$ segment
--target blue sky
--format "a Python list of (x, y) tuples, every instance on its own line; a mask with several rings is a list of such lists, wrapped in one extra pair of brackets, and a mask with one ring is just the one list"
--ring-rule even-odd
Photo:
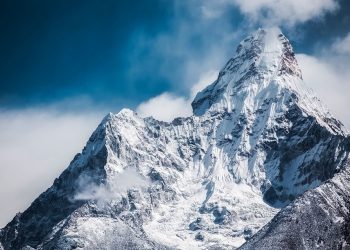
[[(0, 51), (0, 103), (3, 108), (14, 108), (53, 103), (59, 101), (83, 97), (97, 105), (102, 105), (111, 110), (117, 110), (124, 106), (135, 108), (137, 104), (161, 93), (167, 91), (181, 95), (185, 95), (201, 73), (214, 68), (220, 68), (231, 55), (240, 39), (251, 31), (265, 24), (261, 22), (251, 22), (249, 15), (245, 15), (236, 4), (215, 5), (207, 1), (192, 0), (188, 1), (155, 0), (143, 1), (107, 1), (78, 0), (46, 1), (42, 0), (24, 1), (1, 1), (0, 12), (0, 28), (1, 32)], [(321, 16), (297, 23), (291, 27), (283, 22), (277, 23), (292, 41), (298, 53), (317, 54), (317, 49), (329, 45), (335, 38), (346, 36), (350, 22), (350, 4), (344, 0), (339, 2), (338, 10), (325, 11)], [(214, 11), (220, 12), (219, 16), (207, 17), (204, 8), (205, 7)]]
[(240, 40), (259, 27), (279, 26), (292, 43), (306, 83), (316, 91), (335, 116), (339, 118), (350, 128), (350, 118), (348, 114), (350, 86), (350, 2), (345, 0), (150, 0), (130, 0), (126, 1), (110, 0), (59, 0), (55, 1), (39, 0), (2, 0), (0, 4), (0, 197), (2, 203), (0, 210), (0, 227), (4, 226), (18, 211), (23, 211), (31, 201), (52, 184), (53, 180), (66, 168), (76, 153), (80, 152), (89, 136), (107, 112), (117, 112), (124, 107), (132, 108), (143, 116), (152, 115), (158, 119), (166, 120), (191, 114), (190, 102), (197, 91), (214, 81), (218, 71), (233, 54)]

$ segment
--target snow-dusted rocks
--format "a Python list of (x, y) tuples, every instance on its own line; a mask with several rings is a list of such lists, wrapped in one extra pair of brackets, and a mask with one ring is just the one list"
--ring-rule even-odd
[(291, 249), (350, 249), (350, 176), (349, 163), (345, 168), (333, 178), (315, 189), (308, 191), (299, 198), (279, 212), (273, 220), (260, 231), (249, 241), (240, 248), (243, 250), (268, 250)]
[(90, 138), (82, 153), (77, 155), (68, 167), (47, 191), (38, 197), (26, 211), (16, 216), (0, 233), (0, 241), (4, 249), (20, 249), (28, 246), (37, 249), (168, 249), (231, 249), (240, 246), (270, 220), (283, 207), (308, 190), (317, 186), (331, 178), (341, 169), (348, 156), (348, 144), (340, 122), (333, 118), (311, 90), (305, 87), (289, 41), (276, 29), (256, 31), (238, 46), (236, 55), (231, 59), (220, 73), (217, 80), (198, 94), (192, 104), (195, 116), (184, 118), (177, 118), (169, 124), (150, 118), (143, 119), (131, 110), (124, 109), (117, 114), (108, 114)]

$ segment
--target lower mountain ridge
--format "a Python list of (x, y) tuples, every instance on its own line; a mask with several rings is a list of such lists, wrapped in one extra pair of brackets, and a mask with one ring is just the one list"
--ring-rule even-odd
[(310, 190), (283, 209), (264, 227), (239, 249), (245, 250), (256, 249), (266, 250), (281, 249), (350, 249), (350, 164), (346, 163), (343, 170), (328, 181), (315, 189)]
[(18, 213), (6, 227), (0, 230), (0, 249), (230, 249), (338, 249), (349, 245), (349, 152), (349, 138), (341, 123), (332, 116), (312, 91), (305, 85), (291, 46), (287, 38), (278, 29), (259, 29), (240, 43), (235, 54), (220, 72), (216, 81), (197, 94), (192, 104), (194, 116), (184, 118), (177, 118), (170, 122), (157, 121), (151, 117), (142, 118), (132, 111), (124, 108), (117, 114), (108, 114), (92, 135), (81, 153), (77, 154), (66, 170), (54, 181), (53, 185), (32, 202), (30, 207), (22, 213)]

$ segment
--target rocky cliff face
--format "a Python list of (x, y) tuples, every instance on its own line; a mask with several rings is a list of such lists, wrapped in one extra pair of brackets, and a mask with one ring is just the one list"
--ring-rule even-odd
[(311, 188), (315, 188), (341, 170), (348, 156), (347, 138), (341, 123), (332, 117), (313, 93), (305, 86), (290, 43), (277, 29), (259, 30), (240, 43), (234, 57), (229, 61), (220, 73), (217, 80), (198, 94), (192, 104), (194, 116), (174, 119), (171, 123), (161, 122), (151, 118), (141, 118), (133, 111), (125, 109), (116, 114), (108, 114), (92, 135), (83, 151), (75, 157), (69, 166), (46, 192), (39, 196), (26, 211), (16, 216), (0, 233), (0, 240), (3, 249), (187, 249), (231, 249), (241, 245), (270, 220), (280, 209)]
[(239, 249), (246, 250), (252, 250), (257, 249), (261, 250), (296, 249), (350, 249), (350, 178), (349, 163), (346, 163), (343, 170), (331, 179), (315, 189), (310, 190), (283, 209), (259, 232)]

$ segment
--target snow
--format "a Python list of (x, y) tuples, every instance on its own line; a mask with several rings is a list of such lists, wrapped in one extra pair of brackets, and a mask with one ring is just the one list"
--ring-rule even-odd
[(296, 246), (301, 249), (346, 249), (349, 245), (348, 236), (349, 238), (349, 223), (348, 218), (349, 213), (350, 189), (348, 184), (350, 179), (349, 162), (343, 165), (342, 171), (337, 174), (330, 180), (316, 188), (309, 191), (297, 199), (291, 204), (280, 211), (273, 220), (260, 231), (250, 240), (239, 249), (260, 249), (265, 250), (290, 248), (290, 246)]
[[(231, 249), (241, 245), (274, 217), (281, 207), (289, 203), (292, 197), (297, 197), (307, 190), (322, 184), (318, 169), (312, 168), (325, 158), (329, 159), (329, 174), (346, 159), (340, 137), (345, 135), (339, 122), (333, 118), (314, 95), (303, 83), (301, 73), (288, 40), (276, 29), (264, 30), (260, 29), (242, 42), (237, 49), (237, 53), (225, 66), (214, 83), (198, 93), (192, 105), (195, 115), (187, 118), (177, 118), (171, 122), (163, 122), (150, 118), (143, 119), (130, 109), (123, 109), (117, 114), (108, 114), (91, 137), (81, 155), (77, 156), (68, 169), (67, 176), (72, 176), (73, 183), (67, 182), (68, 190), (73, 190), (73, 200), (84, 204), (67, 217), (67, 221), (56, 224), (48, 241), (59, 238), (58, 249), (73, 246), (88, 249), (108, 247), (116, 248), (127, 244), (121, 238), (131, 236), (129, 240), (147, 248), (205, 249), (210, 248)], [(277, 194), (267, 201), (265, 195), (270, 189)], [(55, 184), (49, 191), (65, 195)], [(100, 155), (107, 161), (100, 166), (96, 163), (91, 166), (91, 162), (101, 162)], [(80, 185), (79, 179), (87, 176), (92, 177)], [(314, 177), (305, 183), (309, 175)], [(124, 175), (132, 171), (133, 175)], [(309, 167), (309, 172), (302, 172)]]

